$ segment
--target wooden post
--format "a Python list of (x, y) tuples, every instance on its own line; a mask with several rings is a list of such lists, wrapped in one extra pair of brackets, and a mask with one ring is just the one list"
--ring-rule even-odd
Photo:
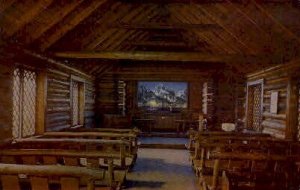
[(37, 86), (36, 111), (36, 130), (35, 134), (38, 135), (40, 135), (44, 133), (45, 129), (46, 109), (47, 103), (47, 75), (45, 71), (42, 71), (37, 73)]
[(288, 80), (287, 93), (286, 121), (286, 139), (291, 140), (295, 140), (296, 138), (297, 129), (298, 121), (298, 90), (297, 79), (294, 77), (290, 76)]
[(113, 159), (108, 159), (108, 182), (110, 187), (112, 187), (113, 183)]
[(215, 190), (217, 189), (218, 182), (219, 172), (219, 170), (220, 160), (218, 159), (216, 159), (214, 163), (213, 173), (212, 184), (212, 188), (210, 189)]
[(122, 168), (125, 168), (126, 164), (125, 149), (125, 145), (122, 145), (121, 143), (120, 148), (120, 164)]

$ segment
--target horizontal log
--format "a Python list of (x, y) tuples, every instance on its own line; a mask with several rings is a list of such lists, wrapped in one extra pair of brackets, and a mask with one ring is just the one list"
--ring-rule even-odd
[(189, 61), (210, 62), (217, 62), (222, 63), (227, 61), (238, 55), (214, 55), (197, 53), (187, 52), (154, 52), (130, 51), (127, 52), (123, 51), (103, 51), (101, 52), (58, 52), (54, 54), (57, 57), (67, 58), (82, 59), (119, 59), (140, 60), (144, 60), (167, 61)]
[(48, 71), (51, 73), (49, 73), (51, 77), (51, 74), (55, 76), (55, 75), (59, 75), (63, 77), (65, 79), (69, 79), (70, 78), (70, 74), (64, 73), (64, 72), (52, 69), (48, 69)]
[(0, 150), (0, 155), (3, 156), (63, 156), (67, 157), (84, 158), (116, 158), (116, 159), (120, 158), (120, 153), (118, 152), (111, 152), (95, 151), (91, 150), (87, 151), (69, 150), (53, 149), (52, 149), (4, 149)]
[(266, 79), (265, 81), (265, 85), (276, 84), (287, 84), (288, 80), (288, 78), (286, 77), (277, 77), (279, 78), (275, 78), (271, 80), (269, 79), (270, 80)]
[(24, 50), (24, 53), (33, 57), (40, 60), (45, 61), (50, 65), (52, 65), (59, 68), (67, 71), (86, 78), (89, 79), (93, 79), (93, 77), (79, 70), (68, 66), (58, 61), (45, 56), (31, 51), (29, 50)]
[(71, 124), (67, 122), (67, 124), (61, 124), (63, 125), (59, 124), (61, 125), (52, 124), (48, 124), (47, 129), (45, 130), (50, 131), (60, 131), (61, 130), (70, 128), (72, 125)]
[(287, 83), (282, 83), (284, 84), (274, 84), (264, 85), (264, 90), (274, 90), (278, 89), (287, 88)]
[(244, 160), (263, 161), (267, 161), (271, 160), (278, 161), (283, 161), (287, 160), (287, 156), (280, 155), (276, 154), (262, 153), (255, 153), (235, 152), (229, 152), (231, 153), (225, 152), (221, 152), (219, 153), (212, 153), (211, 152), (210, 157), (214, 159), (219, 159), (224, 160), (222, 159), (229, 160)]
[(269, 118), (278, 119), (285, 120), (286, 118), (286, 114), (273, 114), (268, 112), (264, 112), (263, 115), (264, 117)]
[(52, 83), (48, 83), (48, 88), (65, 90), (70, 90), (70, 86), (66, 86), (58, 84)]
[(68, 81), (63, 81), (55, 79), (48, 79), (48, 82), (51, 83), (55, 83), (61, 85), (68, 86), (69, 87), (70, 86), (70, 82)]
[(265, 127), (266, 127), (279, 130), (284, 131), (286, 127), (285, 122), (286, 121), (280, 122), (272, 120), (264, 120), (261, 125)]
[(71, 120), (57, 120), (59, 121), (47, 122), (47, 127), (51, 128), (56, 127), (69, 125), (68, 126), (72, 125), (71, 124)]
[(104, 174), (104, 170), (97, 169), (91, 169), (83, 167), (67, 166), (45, 165), (39, 165), (9, 164), (5, 164), (1, 163), (0, 166), (0, 174), (10, 175), (25, 174), (35, 176), (61, 176), (76, 177), (80, 177), (87, 176), (94, 179), (103, 179)]
[(274, 137), (280, 139), (285, 139), (285, 133), (286, 132), (275, 129), (269, 128), (264, 128), (263, 131), (263, 133), (269, 134)]
[(60, 138), (52, 138), (42, 139), (28, 138), (26, 139), (15, 139), (15, 142), (20, 143), (32, 143), (30, 144), (39, 143), (52, 143), (50, 144), (70, 143), (86, 145), (88, 144), (109, 145), (129, 145), (130, 143), (129, 141), (121, 140), (113, 140), (95, 139), (78, 139)]
[(70, 112), (71, 111), (71, 107), (56, 107), (52, 108), (48, 108), (47, 111), (48, 113), (63, 112)]
[(269, 75), (273, 75), (273, 77), (276, 72), (281, 73), (283, 73), (290, 70), (295, 69), (299, 69), (299, 58), (297, 58), (290, 61), (289, 64), (284, 64), (276, 65), (276, 66), (261, 70), (257, 72), (252, 73), (247, 75), (247, 78), (262, 77), (260, 78), (264, 77), (263, 78)]
[(70, 102), (70, 99), (68, 98), (54, 98), (52, 99), (48, 98), (47, 101), (50, 102)]
[(111, 132), (107, 131), (109, 132), (45, 132), (42, 136), (41, 134), (42, 139), (44, 137), (96, 137), (105, 137), (122, 138), (135, 138), (136, 136), (136, 135), (129, 133), (117, 133)]
[(136, 23), (118, 23), (114, 24), (110, 24), (109, 27), (127, 29), (137, 29), (164, 30), (169, 30), (188, 29), (200, 29), (200, 31), (206, 30), (210, 30), (221, 29), (221, 28), (219, 25), (215, 24), (200, 24), (182, 23), (171, 23), (167, 24), (155, 23), (144, 23), (140, 24)]

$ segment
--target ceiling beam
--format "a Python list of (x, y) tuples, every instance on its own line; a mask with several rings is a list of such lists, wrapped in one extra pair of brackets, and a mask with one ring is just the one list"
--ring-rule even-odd
[(113, 28), (132, 29), (141, 29), (150, 30), (148, 29), (155, 30), (180, 30), (184, 29), (185, 30), (192, 29), (196, 29), (205, 31), (210, 30), (221, 29), (221, 27), (219, 25), (215, 24), (202, 24), (182, 23), (170, 23), (168, 24), (162, 23), (120, 23), (114, 23), (116, 24), (111, 24), (107, 26)]
[(134, 51), (102, 51), (100, 52), (60, 52), (54, 53), (54, 56), (63, 58), (84, 59), (96, 59), (129, 60), (143, 60), (166, 61), (184, 61), (188, 62), (192, 61), (199, 62), (224, 62), (230, 60), (237, 55), (217, 55), (205, 54), (189, 52), (168, 52)]

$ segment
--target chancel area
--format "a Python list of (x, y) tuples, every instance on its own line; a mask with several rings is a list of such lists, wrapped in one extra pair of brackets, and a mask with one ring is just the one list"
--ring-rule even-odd
[(157, 190), (299, 190), (300, 184), (300, 0), (294, 0), (61, 0), (1, 0), (0, 8), (0, 190)]

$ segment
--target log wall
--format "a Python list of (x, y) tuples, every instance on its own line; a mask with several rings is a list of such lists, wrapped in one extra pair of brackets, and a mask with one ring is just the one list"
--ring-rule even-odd
[[(37, 116), (36, 133), (41, 133), (44, 131), (52, 131), (71, 126), (71, 105), (70, 107), (71, 99), (71, 80), (73, 76), (84, 80), (85, 91), (84, 124), (85, 126), (89, 127), (93, 126), (94, 122), (95, 89), (93, 77), (87, 75), (80, 71), (62, 64), (53, 60), (40, 56), (23, 54), (23, 52), (13, 54), (17, 57), (12, 57), (8, 59), (3, 59), (0, 63), (0, 135), (0, 139), (10, 139), (12, 136), (12, 111), (13, 107), (12, 102), (13, 72), (15, 67), (19, 65), (27, 65), (37, 71), (38, 76), (37, 91), (43, 95), (43, 97), (37, 97)], [(42, 89), (38, 89), (43, 82), (39, 80), (42, 79), (46, 82)], [(45, 103), (43, 103), (43, 98), (45, 98)], [(40, 112), (46, 113), (41, 115)], [(45, 94), (40, 92), (45, 91)]]
[[(121, 101), (118, 92), (118, 81), (123, 81), (126, 83), (125, 96), (125, 105), (126, 115), (132, 117), (139, 116), (145, 112), (137, 107), (137, 85), (138, 81), (170, 81), (187, 82), (189, 91), (188, 104), (188, 109), (184, 110), (189, 112), (200, 113), (202, 112), (202, 90), (203, 82), (211, 77), (203, 76), (203, 73), (205, 72), (189, 68), (184, 68), (183, 65), (177, 67), (171, 64), (165, 63), (158, 64), (142, 63), (123, 64), (125, 63), (116, 66), (110, 71), (105, 72), (102, 76), (98, 78), (96, 82), (97, 90), (96, 106), (98, 122), (101, 126), (101, 114), (122, 114), (122, 112), (119, 105)], [(164, 115), (167, 113), (150, 113), (155, 117)]]
[[(97, 80), (97, 92), (96, 109), (98, 113), (120, 114), (119, 106), (118, 105), (119, 101), (118, 90), (118, 80), (126, 81), (126, 114), (133, 114), (139, 111), (137, 107), (137, 81), (159, 81), (158, 79), (154, 80), (151, 76), (146, 76), (140, 75), (137, 79), (136, 75), (133, 79), (129, 76), (125, 76), (121, 74), (116, 75), (112, 74), (104, 74), (101, 78)], [(176, 81), (188, 82), (189, 90), (188, 104), (188, 109), (197, 112), (202, 112), (202, 87), (204, 79), (196, 81), (184, 77), (180, 78), (173, 77), (169, 78), (162, 77), (160, 81), (174, 81), (174, 78), (176, 78), (175, 82)]]
[[(295, 110), (295, 106), (298, 107), (298, 98), (295, 103), (294, 99), (295, 95), (298, 97), (299, 94), (296, 94), (294, 89), (297, 86), (292, 86), (295, 80), (299, 80), (300, 76), (299, 72), (299, 62), (293, 63), (277, 66), (270, 68), (254, 73), (247, 75), (247, 82), (252, 82), (258, 80), (263, 79), (263, 103), (262, 120), (261, 124), (263, 133), (267, 133), (279, 138), (295, 138), (297, 131), (298, 118), (297, 116), (298, 112)], [(271, 99), (271, 92), (278, 92), (278, 108), (277, 113), (271, 113), (270, 109)]]
[[(73, 76), (80, 77), (80, 75), (72, 74), (68, 72), (64, 72), (58, 69), (47, 69), (47, 81), (48, 85), (47, 92), (47, 101), (46, 126), (46, 130), (49, 131), (58, 130), (66, 128), (71, 127), (71, 122), (72, 122), (71, 118), (72, 114), (71, 101), (71, 77)], [(87, 78), (83, 78), (85, 89), (85, 99), (84, 122), (85, 127), (91, 127), (93, 124), (95, 97), (95, 89), (94, 84), (92, 79)]]

